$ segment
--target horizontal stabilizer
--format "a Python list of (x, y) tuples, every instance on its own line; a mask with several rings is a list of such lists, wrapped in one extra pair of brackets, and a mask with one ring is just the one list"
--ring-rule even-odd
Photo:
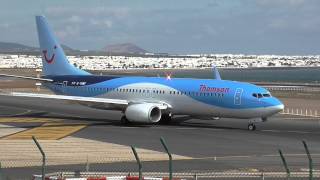
[(34, 80), (40, 81), (53, 82), (53, 80), (51, 79), (42, 78), (32, 77), (24, 76), (14, 75), (4, 74), (0, 74), (0, 76), (6, 77), (10, 77), (23, 79)]

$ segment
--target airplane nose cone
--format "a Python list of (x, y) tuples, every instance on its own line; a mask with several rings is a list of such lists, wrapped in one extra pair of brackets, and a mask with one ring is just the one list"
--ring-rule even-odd
[(267, 116), (269, 116), (280, 112), (283, 111), (284, 107), (284, 105), (281, 101), (276, 98), (272, 98), (274, 99), (270, 99), (269, 103), (268, 101), (268, 106), (266, 108), (267, 111), (266, 112)]
[(280, 112), (284, 110), (284, 104), (279, 100), (275, 98), (273, 102), (271, 107), (273, 107), (271, 109), (274, 114)]
[(276, 106), (275, 109), (277, 112), (280, 112), (284, 110), (284, 106), (281, 102), (281, 104)]

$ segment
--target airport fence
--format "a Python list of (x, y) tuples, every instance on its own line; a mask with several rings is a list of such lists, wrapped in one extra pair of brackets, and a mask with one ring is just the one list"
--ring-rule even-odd
[(285, 108), (281, 113), (281, 114), (288, 115), (298, 116), (309, 117), (319, 118), (320, 116), (320, 111), (319, 111), (316, 109), (310, 109), (304, 108), (306, 109), (300, 108)]
[[(303, 145), (305, 151), (304, 156), (297, 157), (295, 164), (286, 163), (293, 155), (286, 157), (280, 149), (276, 156), (256, 157), (225, 157), (195, 158), (173, 155), (163, 139), (160, 140), (163, 147), (162, 152), (138, 149), (133, 146), (130, 148), (117, 145), (112, 145), (108, 148), (114, 148), (111, 152), (98, 144), (91, 144), (97, 151), (92, 151), (82, 147), (73, 147), (80, 145), (72, 143), (68, 144), (69, 150), (60, 147), (56, 144), (51, 144), (45, 141), (39, 141), (33, 137), (33, 141), (28, 141), (24, 142), (11, 140), (6, 142), (19, 149), (6, 149), (6, 151), (14, 151), (5, 155), (0, 155), (0, 180), (19, 179), (31, 179), (34, 174), (36, 179), (42, 179), (42, 174), (53, 179), (84, 178), (92, 178), (99, 179), (109, 177), (118, 177), (122, 178), (133, 177), (153, 177), (169, 179), (173, 178), (176, 179), (311, 179), (320, 179), (320, 171), (316, 170), (313, 166), (319, 166), (318, 160), (320, 159), (316, 154), (312, 156), (309, 151), (307, 144), (304, 140)], [(233, 164), (235, 168), (229, 170), (220, 166), (227, 162)], [(266, 169), (261, 163), (261, 159), (266, 161), (272, 165)], [(241, 166), (250, 167), (256, 168), (242, 169)], [(24, 146), (16, 142), (25, 143)], [(58, 155), (53, 152), (58, 150)], [(2, 146), (3, 149), (9, 146)], [(29, 150), (32, 146), (33, 150)]]
[(303, 92), (317, 93), (320, 92), (320, 87), (314, 87), (298, 86), (266, 86), (264, 87), (271, 91), (284, 91), (289, 92), (287, 91)]

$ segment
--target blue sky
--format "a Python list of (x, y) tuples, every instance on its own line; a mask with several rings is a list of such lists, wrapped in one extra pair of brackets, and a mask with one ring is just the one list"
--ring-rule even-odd
[(40, 14), (45, 15), (62, 43), (77, 49), (102, 49), (105, 45), (131, 42), (151, 52), (162, 52), (183, 54), (196, 53), (234, 53), (257, 54), (278, 54), (285, 55), (320, 54), (320, 0), (314, 0), (191, 0), (72, 0), (1, 0), (0, 13), (0, 41), (17, 42), (34, 46), (38, 45), (35, 28), (34, 16)]

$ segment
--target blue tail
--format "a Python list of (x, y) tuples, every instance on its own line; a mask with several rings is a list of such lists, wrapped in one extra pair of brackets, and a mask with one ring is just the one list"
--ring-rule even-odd
[(55, 37), (53, 32), (49, 26), (44, 16), (36, 16), (36, 21), (40, 48), (42, 55), (43, 71), (44, 75), (87, 75), (91, 74), (87, 72), (77, 68), (70, 64), (63, 50)]

